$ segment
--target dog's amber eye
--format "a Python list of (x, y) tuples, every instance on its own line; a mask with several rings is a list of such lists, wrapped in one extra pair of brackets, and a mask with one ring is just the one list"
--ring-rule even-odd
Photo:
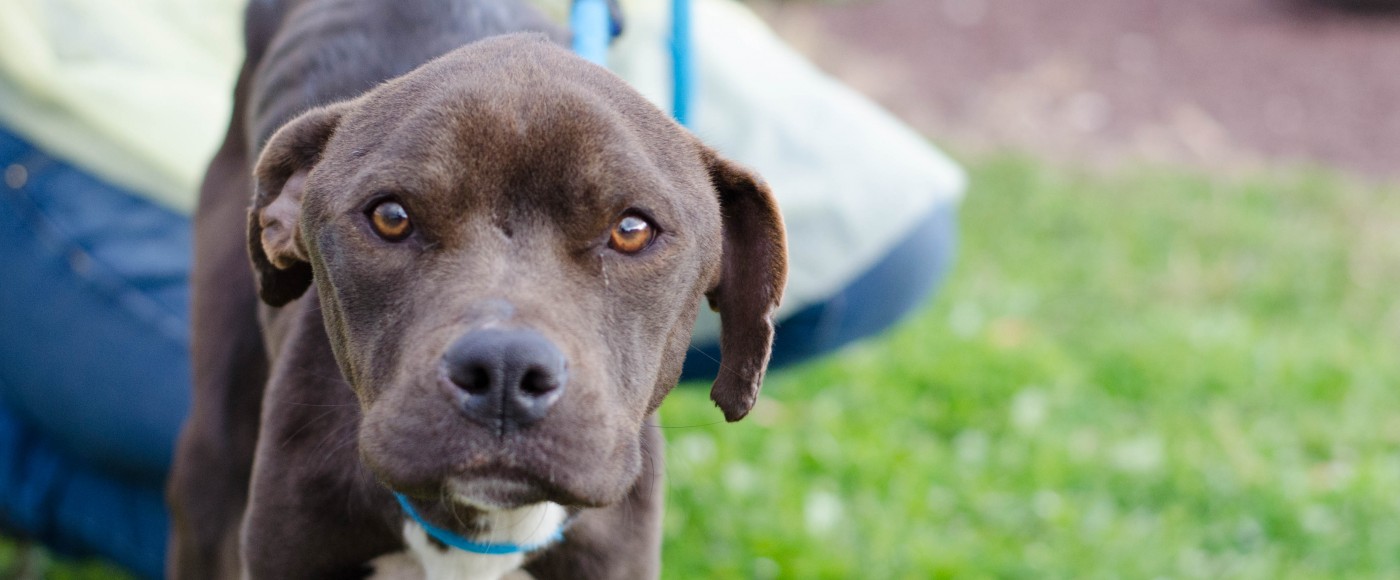
[(611, 233), (609, 247), (616, 251), (626, 254), (634, 254), (647, 248), (655, 238), (656, 230), (652, 224), (643, 218), (635, 215), (628, 215), (621, 219)]
[(370, 220), (375, 233), (387, 241), (400, 241), (408, 237), (412, 232), (412, 224), (406, 211), (400, 203), (388, 199), (376, 205), (370, 211)]

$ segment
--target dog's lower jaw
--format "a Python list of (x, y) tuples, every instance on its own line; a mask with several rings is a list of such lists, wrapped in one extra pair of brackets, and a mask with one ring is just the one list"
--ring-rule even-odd
[[(526, 553), (494, 554), (478, 554), (443, 545), (431, 540), (422, 526), (410, 519), (405, 521), (403, 534), (408, 550), (379, 557), (370, 563), (375, 573), (370, 577), (376, 580), (500, 580), (504, 578), (531, 578), (519, 568), (525, 563)], [(485, 531), (473, 539), (486, 543), (531, 546), (546, 544), (560, 530), (568, 516), (566, 509), (549, 501), (513, 509), (488, 511), (478, 518)]]

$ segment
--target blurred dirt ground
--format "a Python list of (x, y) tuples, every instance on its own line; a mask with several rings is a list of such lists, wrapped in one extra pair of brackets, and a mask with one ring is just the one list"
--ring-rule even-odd
[(937, 141), (975, 149), (1011, 147), (1060, 158), (1094, 162), (1136, 159), (1228, 167), (1297, 162), (1323, 164), (1382, 178), (1400, 177), (1400, 13), (1337, 10), (1298, 0), (855, 0), (841, 3), (792, 2), (759, 4), (758, 8), (780, 34), (827, 70), (873, 97)]

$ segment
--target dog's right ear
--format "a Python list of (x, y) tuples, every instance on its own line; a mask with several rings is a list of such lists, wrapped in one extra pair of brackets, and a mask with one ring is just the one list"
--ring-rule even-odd
[(260, 297), (270, 306), (282, 306), (300, 297), (312, 282), (312, 270), (300, 229), (301, 204), (307, 176), (319, 161), (325, 145), (338, 125), (347, 105), (338, 104), (310, 110), (286, 124), (271, 137), (259, 157), (254, 170), (256, 188), (248, 222), (248, 241)]

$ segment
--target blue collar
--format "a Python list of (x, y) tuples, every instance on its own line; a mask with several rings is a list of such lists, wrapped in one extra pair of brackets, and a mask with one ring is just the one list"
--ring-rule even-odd
[(563, 540), (563, 530), (562, 526), (550, 537), (541, 543), (530, 545), (520, 545), (512, 543), (485, 543), (472, 541), (448, 530), (436, 526), (425, 521), (402, 494), (394, 492), (396, 498), (406, 514), (423, 528), (428, 535), (442, 543), (468, 552), (486, 555), (504, 555), (533, 552)]

